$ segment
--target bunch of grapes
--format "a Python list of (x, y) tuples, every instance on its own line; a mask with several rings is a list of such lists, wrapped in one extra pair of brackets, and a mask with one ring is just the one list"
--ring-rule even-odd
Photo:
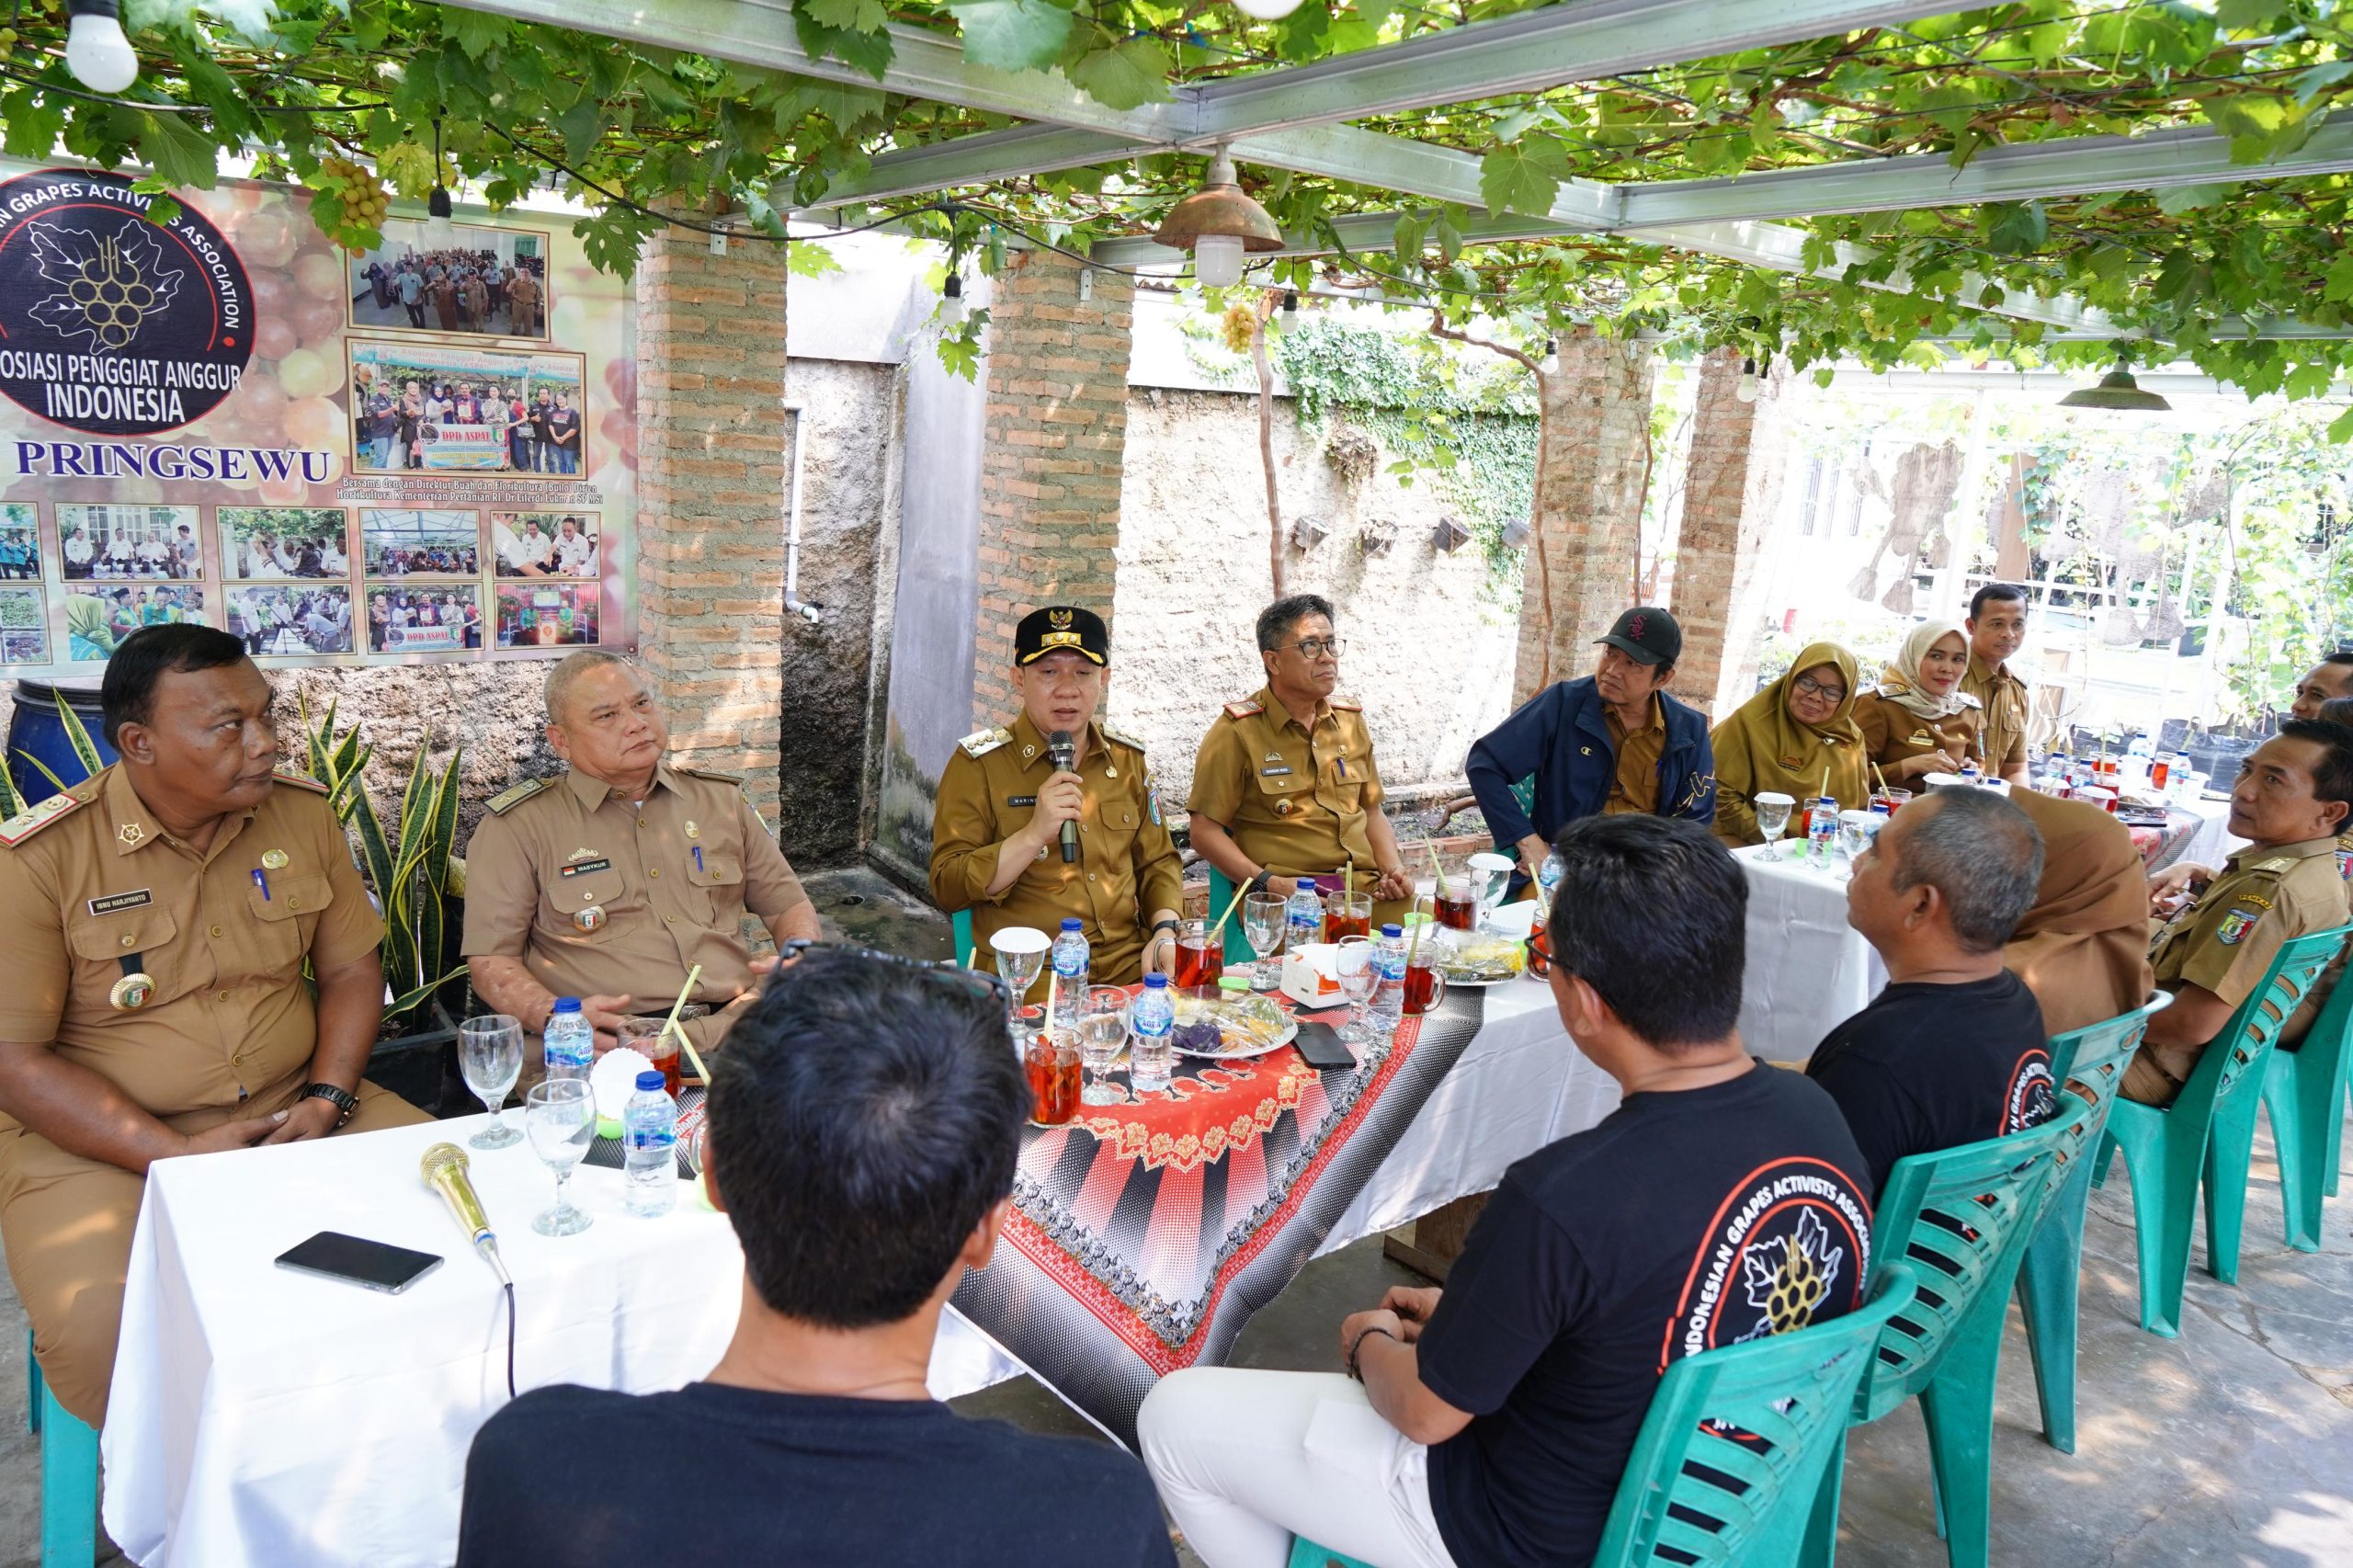
[(346, 248), (358, 255), (368, 247), (353, 242), (361, 234), (372, 235), (380, 231), (389, 207), (389, 195), (373, 172), (353, 160), (333, 155), (321, 159), (314, 185), (322, 196), (331, 198), (340, 210), (341, 222), (331, 226), (339, 232)]

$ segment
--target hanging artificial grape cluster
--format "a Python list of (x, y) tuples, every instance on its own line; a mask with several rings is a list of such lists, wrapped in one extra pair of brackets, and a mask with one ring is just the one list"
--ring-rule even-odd
[(322, 158), (313, 182), (313, 213), (344, 248), (354, 255), (364, 254), (377, 243), (389, 207), (389, 195), (372, 170), (355, 161), (338, 156)]

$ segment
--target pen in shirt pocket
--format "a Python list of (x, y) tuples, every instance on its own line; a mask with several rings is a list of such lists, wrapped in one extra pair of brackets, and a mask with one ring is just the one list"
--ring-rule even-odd
[(698, 873), (703, 873), (705, 869), (704, 866), (702, 851), (699, 846), (695, 846), (692, 852)]
[(250, 872), (253, 881), (261, 892), (266, 902), (270, 901), (271, 896), (266, 871), (260, 868), (256, 868)]

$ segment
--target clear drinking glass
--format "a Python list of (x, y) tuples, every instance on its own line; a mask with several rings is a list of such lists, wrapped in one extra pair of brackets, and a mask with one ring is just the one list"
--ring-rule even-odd
[(1336, 957), (1336, 979), (1350, 1006), (1347, 1021), (1336, 1031), (1338, 1040), (1347, 1044), (1365, 1043), (1370, 1037), (1365, 1022), (1368, 1002), (1378, 976), (1374, 962), (1374, 946), (1368, 937), (1349, 937), (1337, 945)]
[(1032, 927), (1017, 926), (1000, 929), (989, 938), (999, 974), (1008, 988), (1012, 1004), (1016, 1008), (1042, 972), (1051, 943), (1043, 931)]
[(1106, 1106), (1127, 1103), (1123, 1090), (1105, 1078), (1113, 1066), (1126, 1040), (1128, 995), (1122, 987), (1104, 986), (1090, 989), (1079, 1022), (1080, 1060), (1086, 1080), (1081, 1097), (1083, 1105)]
[(1867, 811), (1841, 811), (1838, 819), (1838, 841), (1848, 869), (1870, 845), (1880, 826), (1886, 819), (1875, 816)]
[(533, 1220), (533, 1229), (542, 1235), (560, 1236), (576, 1233), (591, 1226), (592, 1217), (570, 1205), (565, 1188), (569, 1178), (594, 1142), (597, 1121), (595, 1100), (588, 1082), (577, 1079), (550, 1079), (531, 1087), (527, 1096), (526, 1127), (534, 1152), (555, 1176), (557, 1193), (555, 1206)]
[(1787, 827), (1796, 803), (1794, 798), (1783, 793), (1766, 791), (1754, 795), (1752, 803), (1760, 833), (1765, 840), (1766, 849), (1760, 859), (1777, 860), (1782, 858), (1777, 843)]
[(1285, 898), (1270, 893), (1252, 893), (1245, 896), (1241, 915), (1245, 937), (1257, 955), (1251, 977), (1253, 991), (1267, 992), (1279, 988), (1280, 967), (1277, 955), (1286, 937)]
[(467, 1140), (471, 1148), (486, 1151), (509, 1147), (522, 1141), (522, 1135), (503, 1121), (503, 1104), (519, 1078), (523, 1056), (523, 1030), (518, 1019), (511, 1016), (494, 1014), (465, 1020), (460, 1024), (460, 1055), (462, 1076), (470, 1091), (483, 1103), (493, 1123)]

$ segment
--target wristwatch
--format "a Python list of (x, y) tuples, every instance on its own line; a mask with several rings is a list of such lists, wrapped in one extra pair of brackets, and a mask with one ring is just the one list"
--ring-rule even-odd
[(334, 1103), (339, 1113), (334, 1127), (338, 1130), (347, 1124), (356, 1110), (358, 1103), (356, 1096), (330, 1084), (313, 1083), (306, 1085), (300, 1098), (323, 1098)]
[(1147, 940), (1155, 939), (1158, 934), (1165, 932), (1175, 939), (1180, 929), (1180, 924), (1176, 918), (1163, 918), (1153, 925), (1151, 928), (1155, 937)]
[(1262, 868), (1246, 883), (1247, 892), (1260, 893), (1266, 892), (1271, 881), (1271, 874), (1268, 869)]

